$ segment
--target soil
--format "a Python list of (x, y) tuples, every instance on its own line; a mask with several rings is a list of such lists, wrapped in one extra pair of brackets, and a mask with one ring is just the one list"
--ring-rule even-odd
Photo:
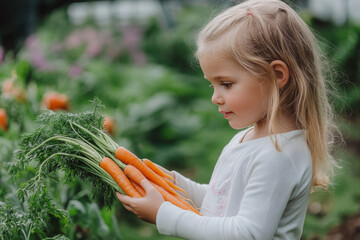
[(325, 240), (360, 240), (360, 212), (355, 215), (346, 219), (339, 225), (330, 230), (328, 234), (326, 235)]

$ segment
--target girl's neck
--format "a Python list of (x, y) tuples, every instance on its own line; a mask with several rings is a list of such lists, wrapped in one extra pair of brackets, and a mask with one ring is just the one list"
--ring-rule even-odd
[[(243, 142), (265, 137), (270, 135), (268, 127), (268, 123), (266, 120), (254, 124), (253, 128), (248, 131), (243, 138), (242, 141)], [(274, 133), (276, 134), (283, 133), (295, 130), (299, 129), (298, 128), (292, 118), (284, 118), (284, 117), (279, 119), (279, 126), (281, 126), (281, 127), (278, 132)]]

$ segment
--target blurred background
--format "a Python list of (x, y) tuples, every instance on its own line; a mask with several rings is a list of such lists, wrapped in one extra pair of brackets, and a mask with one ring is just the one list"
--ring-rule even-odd
[[(204, 24), (220, 11), (239, 1), (202, 0), (143, 0), (121, 1), (33, 0), (0, 0), (0, 205), (10, 201), (12, 206), (8, 213), (27, 217), (24, 205), (17, 197), (16, 192), (20, 183), (11, 178), (8, 170), (21, 133), (37, 128), (36, 118), (43, 106), (55, 110), (79, 112), (91, 109), (91, 101), (97, 96), (106, 108), (102, 111), (106, 118), (106, 129), (115, 141), (128, 148), (141, 157), (147, 157), (169, 169), (174, 169), (201, 183), (208, 182), (215, 163), (222, 149), (235, 133), (217, 112), (217, 108), (210, 100), (212, 94), (194, 57), (196, 35)], [(346, 143), (335, 150), (343, 168), (336, 170), (334, 185), (327, 191), (318, 191), (311, 195), (302, 240), (339, 240), (360, 239), (360, 93), (360, 0), (297, 0), (290, 3), (305, 21), (316, 33), (329, 63), (330, 70), (339, 98), (331, 97), (331, 101), (339, 116), (339, 125)], [(155, 226), (142, 222), (116, 202), (111, 209), (105, 208), (102, 203), (91, 198), (88, 183), (75, 180), (68, 184), (51, 184), (49, 189), (53, 203), (69, 213), (71, 224), (66, 226), (52, 217), (44, 225), (44, 232), (49, 239), (60, 234), (72, 239), (176, 239), (159, 235)], [(45, 238), (27, 223), (23, 223), (30, 237), (18, 239), (40, 239)], [(34, 169), (28, 169), (28, 174), (22, 178), (31, 178)], [(7, 223), (0, 221), (0, 235)], [(51, 104), (51, 98), (57, 99), (57, 104)]]

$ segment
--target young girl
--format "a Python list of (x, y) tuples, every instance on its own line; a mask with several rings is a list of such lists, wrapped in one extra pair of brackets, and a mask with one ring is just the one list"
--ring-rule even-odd
[(313, 34), (295, 11), (283, 2), (276, 0), (250, 0), (230, 8), (216, 17), (200, 32), (197, 43), (198, 48), (196, 54), (205, 77), (210, 83), (214, 90), (212, 102), (217, 105), (219, 111), (234, 129), (245, 129), (236, 134), (223, 150), (216, 165), (209, 184), (198, 184), (176, 172), (170, 172), (176, 180), (176, 184), (187, 191), (191, 199), (200, 210), (202, 216), (183, 210), (164, 200), (159, 192), (145, 179), (142, 183), (147, 196), (137, 199), (118, 194), (119, 199), (127, 209), (148, 222), (155, 223), (160, 233), (190, 239), (256, 239), (260, 240), (273, 239), (300, 239), (310, 192), (315, 187), (326, 188), (329, 182), (328, 174), (335, 163), (329, 152), (333, 138), (332, 110), (327, 98), (327, 92)]

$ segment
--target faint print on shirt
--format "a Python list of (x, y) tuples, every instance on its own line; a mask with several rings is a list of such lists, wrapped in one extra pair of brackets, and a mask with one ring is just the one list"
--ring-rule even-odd
[(205, 199), (203, 204), (203, 208), (212, 215), (215, 216), (223, 217), (225, 214), (225, 210), (227, 205), (228, 199), (228, 195), (230, 188), (231, 178), (228, 178), (223, 181), (218, 181), (222, 179), (219, 179), (215, 180), (210, 186), (210, 190), (207, 195)]

